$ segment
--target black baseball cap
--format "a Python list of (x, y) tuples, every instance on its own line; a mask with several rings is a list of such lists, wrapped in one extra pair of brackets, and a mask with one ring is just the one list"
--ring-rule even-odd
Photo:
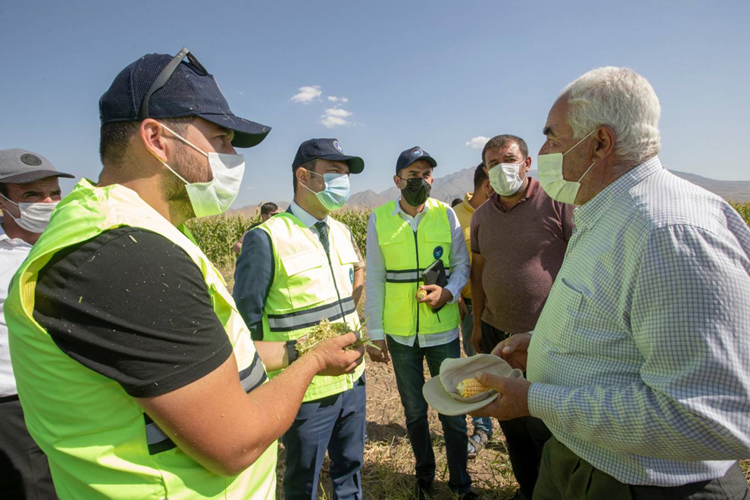
[(423, 160), (429, 163), (434, 169), (437, 165), (436, 160), (430, 156), (427, 152), (420, 147), (416, 146), (406, 150), (399, 155), (396, 166), (396, 174), (416, 161)]
[(0, 150), (0, 183), (5, 184), (24, 184), (51, 177), (75, 178), (73, 175), (57, 171), (53, 164), (44, 157), (36, 153), (22, 149), (17, 148), (11, 149)]
[(364, 169), (364, 162), (362, 158), (354, 156), (345, 155), (342, 148), (337, 139), (333, 138), (309, 139), (300, 145), (293, 162), (292, 167), (294, 169), (301, 165), (318, 158), (334, 161), (346, 162), (348, 164), (350, 173), (355, 174), (361, 173)]
[(183, 48), (175, 57), (165, 54), (147, 54), (130, 64), (117, 75), (109, 89), (103, 94), (99, 102), (101, 125), (116, 122), (141, 121), (147, 118), (175, 118), (196, 116), (224, 128), (235, 131), (232, 146), (243, 148), (256, 146), (267, 136), (271, 128), (234, 115), (214, 78), (187, 48)]

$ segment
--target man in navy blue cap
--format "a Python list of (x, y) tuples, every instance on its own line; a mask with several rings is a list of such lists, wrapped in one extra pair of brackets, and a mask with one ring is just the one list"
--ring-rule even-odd
[[(406, 419), (407, 432), (416, 458), (416, 497), (433, 498), (436, 463), (431, 442), (427, 413), (427, 404), (422, 394), (424, 382), (423, 365), (426, 358), (431, 376), (437, 376), (443, 359), (460, 357), (458, 329), (460, 318), (457, 302), (469, 277), (469, 257), (462, 230), (456, 214), (448, 205), (430, 197), (436, 160), (420, 147), (414, 147), (402, 152), (397, 161), (394, 182), (400, 192), (400, 197), (376, 209), (369, 220), (367, 235), (367, 274), (365, 315), (368, 319), (368, 334), (379, 349), (367, 348), (372, 360), (387, 363), (391, 358)], [(440, 414), (445, 437), (450, 489), (462, 499), (475, 498), (467, 470), (468, 442), (466, 423), (463, 416), (452, 417)], [(423, 284), (423, 271), (434, 266), (446, 268), (447, 283)]]
[[(355, 274), (364, 272), (356, 269), (360, 259), (350, 229), (330, 216), (332, 211), (342, 208), (349, 196), (349, 175), (363, 172), (365, 162), (359, 157), (346, 155), (337, 139), (311, 139), (301, 144), (292, 164), (294, 199), (287, 212), (279, 214), (253, 229), (245, 237), (235, 273), (234, 295), (238, 308), (256, 341), (286, 342), (289, 349), (288, 358), (292, 361), (315, 341), (310, 334), (323, 322), (340, 323), (346, 332), (360, 327), (354, 299)], [(283, 485), (286, 499), (316, 499), (321, 466), (327, 450), (330, 460), (330, 473), (336, 499), (362, 499), (360, 471), (363, 461), (365, 430), (365, 394), (364, 363), (352, 372), (337, 376), (316, 376), (308, 387), (296, 419), (282, 439), (286, 452), (286, 467)], [(283, 376), (283, 370), (269, 371), (269, 377)]]
[(222, 214), (235, 200), (244, 173), (244, 159), (234, 149), (260, 144), (270, 128), (233, 115), (213, 78), (186, 48), (175, 57), (150, 53), (124, 68), (100, 101), (102, 170), (98, 185), (84, 179), (59, 203), (52, 221), (17, 274), (7, 304), (12, 360), (29, 431), (48, 457), (57, 492), (61, 499), (102, 498), (274, 498), (277, 440), (293, 422), (308, 385), (317, 374), (341, 375), (357, 368), (364, 349), (343, 350), (357, 339), (352, 333), (323, 342), (270, 382), (264, 368), (273, 371), (289, 364), (284, 342), (254, 343), (219, 273), (195, 244), (184, 224), (190, 218)]

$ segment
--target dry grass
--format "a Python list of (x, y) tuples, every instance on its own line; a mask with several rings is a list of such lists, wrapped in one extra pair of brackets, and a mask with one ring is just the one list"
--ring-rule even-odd
[[(412, 498), (414, 479), (414, 458), (406, 433), (403, 411), (391, 365), (369, 363), (366, 368), (367, 386), (367, 441), (365, 449), (365, 462), (361, 472), (364, 498), (373, 500), (380, 499), (406, 500)], [(481, 451), (477, 459), (469, 461), (469, 470), (474, 482), (474, 489), (485, 499), (506, 499), (511, 497), (517, 488), (502, 441), (496, 433), (490, 445)], [(455, 499), (448, 488), (448, 473), (442, 429), (436, 412), (430, 408), (429, 416), (437, 465), (436, 492), (438, 499)], [(331, 482), (327, 472), (329, 463), (326, 459), (317, 498), (324, 499), (333, 498)], [(278, 481), (277, 496), (283, 498), (281, 487), (284, 470), (284, 455), (283, 445), (279, 445), (280, 452), (277, 473)]]

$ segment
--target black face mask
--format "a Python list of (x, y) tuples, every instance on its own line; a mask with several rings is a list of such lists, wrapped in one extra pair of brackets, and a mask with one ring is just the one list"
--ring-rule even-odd
[(402, 198), (410, 205), (416, 207), (422, 205), (429, 198), (431, 191), (431, 184), (421, 178), (411, 178), (407, 180), (407, 184), (405, 188), (401, 190)]

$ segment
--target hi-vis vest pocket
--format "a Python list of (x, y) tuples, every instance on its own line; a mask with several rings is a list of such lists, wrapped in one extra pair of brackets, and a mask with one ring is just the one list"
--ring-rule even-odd
[(291, 277), (304, 272), (316, 269), (322, 266), (322, 263), (317, 252), (305, 252), (300, 254), (284, 256), (281, 262), (287, 276)]
[(353, 265), (359, 262), (359, 258), (351, 245), (341, 245), (336, 249), (339, 261), (342, 265), (352, 264)]

